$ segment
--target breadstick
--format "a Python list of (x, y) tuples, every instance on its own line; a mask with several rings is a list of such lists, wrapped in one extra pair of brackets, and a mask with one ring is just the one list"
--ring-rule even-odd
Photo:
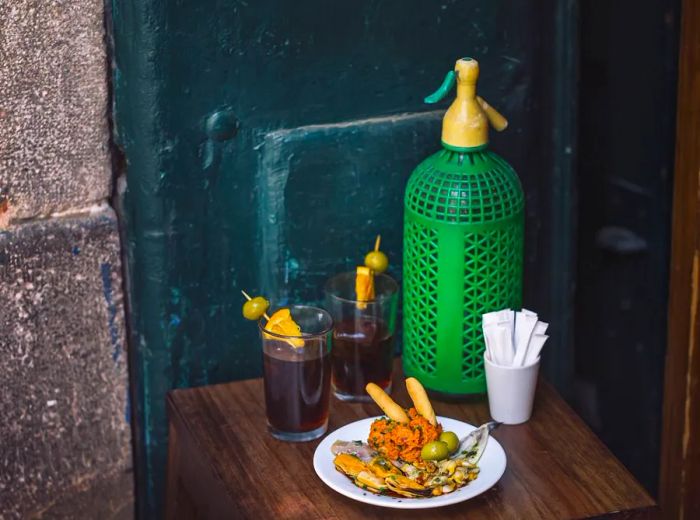
[(366, 391), (385, 414), (388, 417), (392, 420), (401, 423), (409, 423), (409, 418), (405, 411), (382, 389), (377, 385), (373, 383), (368, 383), (366, 386)]
[(436, 416), (426, 392), (423, 386), (417, 379), (410, 377), (405, 381), (408, 392), (414, 404), (416, 411), (434, 426), (438, 425), (437, 424)]

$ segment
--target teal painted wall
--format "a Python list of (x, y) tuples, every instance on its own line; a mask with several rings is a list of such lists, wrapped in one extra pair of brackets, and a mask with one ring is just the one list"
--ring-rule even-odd
[(434, 90), (458, 57), (469, 54), (482, 62), (481, 94), (511, 119), (509, 131), (493, 138), (495, 150), (520, 172), (527, 196), (527, 227), (525, 302), (555, 324), (553, 342), (562, 344), (547, 361), (550, 377), (564, 387), (570, 368), (568, 310), (569, 269), (551, 270), (554, 265), (569, 265), (571, 250), (566, 239), (571, 207), (550, 202), (570, 196), (574, 86), (573, 50), (576, 40), (573, 2), (398, 1), (360, 0), (352, 2), (216, 1), (112, 0), (110, 25), (113, 41), (114, 138), (128, 185), (122, 202), (128, 275), (132, 374), (139, 516), (156, 517), (162, 503), (167, 433), (164, 398), (170, 388), (208, 384), (259, 375), (261, 362), (255, 328), (240, 317), (240, 289), (264, 293), (276, 303), (319, 300), (322, 283), (330, 274), (356, 264), (377, 233), (382, 233), (394, 276), (399, 278), (403, 187), (414, 165), (439, 147), (439, 115), (422, 105), (422, 97)]

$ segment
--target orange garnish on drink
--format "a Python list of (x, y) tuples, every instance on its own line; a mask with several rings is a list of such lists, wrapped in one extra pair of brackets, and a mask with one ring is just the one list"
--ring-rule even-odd
[(375, 296), (374, 275), (383, 273), (388, 267), (388, 259), (385, 253), (380, 250), (381, 236), (377, 235), (375, 242), (374, 250), (369, 252), (365, 257), (365, 266), (357, 266), (356, 283), (356, 299), (358, 300), (357, 309), (365, 309), (367, 306), (366, 302), (374, 300)]
[(281, 308), (274, 313), (267, 322), (265, 326), (266, 330), (275, 334), (297, 338), (300, 339), (286, 339), (287, 342), (294, 347), (299, 348), (304, 346), (304, 341), (301, 337), (301, 330), (299, 325), (294, 321), (288, 308)]
[(355, 287), (356, 291), (356, 297), (358, 301), (357, 307), (363, 309), (367, 307), (365, 302), (374, 300), (375, 296), (374, 279), (374, 273), (368, 266), (357, 266)]

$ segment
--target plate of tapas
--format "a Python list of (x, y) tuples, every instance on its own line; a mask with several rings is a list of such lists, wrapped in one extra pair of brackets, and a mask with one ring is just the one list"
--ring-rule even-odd
[(375, 384), (367, 384), (367, 391), (385, 415), (360, 420), (344, 426), (328, 434), (315, 451), (313, 461), (315, 471), (321, 480), (333, 490), (357, 501), (380, 506), (404, 509), (417, 509), (439, 507), (464, 501), (483, 493), (498, 482), (506, 469), (506, 455), (502, 447), (489, 433), (500, 423), (492, 422), (477, 426), (452, 418), (436, 416), (424, 388), (415, 378), (408, 378), (405, 383), (414, 406), (405, 409)]

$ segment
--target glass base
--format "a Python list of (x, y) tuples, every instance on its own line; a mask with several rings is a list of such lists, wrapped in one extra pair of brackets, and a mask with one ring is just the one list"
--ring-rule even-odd
[(328, 419), (321, 426), (313, 430), (305, 432), (285, 432), (274, 428), (268, 424), (268, 431), (273, 437), (279, 440), (289, 442), (305, 442), (314, 440), (322, 436), (326, 433), (328, 426)]
[[(373, 401), (369, 395), (365, 393), (358, 395), (349, 394), (341, 392), (335, 387), (333, 389), (333, 393), (335, 397), (344, 402), (356, 402), (360, 403), (371, 402)], [(388, 394), (390, 394), (392, 390), (392, 382), (382, 389)]]

